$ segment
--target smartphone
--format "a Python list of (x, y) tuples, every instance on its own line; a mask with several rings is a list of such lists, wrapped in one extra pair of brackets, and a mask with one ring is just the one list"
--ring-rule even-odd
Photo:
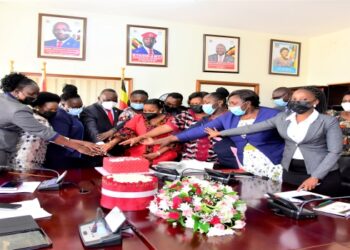
[(0, 188), (8, 190), (17, 190), (22, 184), (22, 182), (16, 181), (6, 181), (8, 182), (3, 182), (5, 183), (1, 184)]
[(303, 195), (299, 196), (296, 196), (291, 198), (297, 199), (303, 201), (308, 201), (314, 199), (318, 199), (323, 198), (322, 196), (312, 195)]

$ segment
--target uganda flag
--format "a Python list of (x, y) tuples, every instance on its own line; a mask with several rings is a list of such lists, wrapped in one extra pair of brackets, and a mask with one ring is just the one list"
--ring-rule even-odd
[(124, 78), (122, 78), (121, 87), (120, 96), (119, 107), (122, 111), (123, 110), (128, 107), (128, 96), (125, 85)]

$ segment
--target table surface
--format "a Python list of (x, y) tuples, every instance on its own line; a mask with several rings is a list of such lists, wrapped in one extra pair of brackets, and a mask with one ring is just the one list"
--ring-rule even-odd
[[(191, 229), (185, 229), (178, 227), (174, 227), (163, 220), (151, 215), (147, 210), (139, 212), (126, 212), (125, 214), (135, 233), (123, 239), (123, 245), (109, 249), (165, 249), (169, 250), (174, 249), (242, 249), (318, 249), (350, 249), (350, 221), (340, 217), (320, 215), (315, 219), (298, 221), (273, 214), (268, 208), (264, 193), (269, 192), (277, 192), (281, 190), (281, 186), (273, 182), (256, 178), (252, 179), (241, 178), (238, 184), (234, 185), (234, 189), (238, 191), (242, 199), (247, 202), (248, 208), (246, 213), (247, 223), (245, 229), (232, 236), (216, 237), (207, 237), (198, 233), (193, 234)], [(101, 195), (100, 191), (101, 175), (93, 169), (73, 169), (68, 171), (65, 181), (75, 182), (81, 188), (89, 192), (80, 193), (78, 188), (71, 185), (66, 187), (59, 191), (37, 191), (33, 194), (23, 194), (11, 195), (0, 194), (0, 202), (12, 202), (30, 199), (37, 197), (44, 209), (53, 214), (51, 218), (37, 220), (38, 224), (44, 229), (53, 242), (53, 249), (84, 249), (79, 237), (78, 225), (94, 219)], [(38, 177), (25, 177), (29, 180), (38, 180)]]

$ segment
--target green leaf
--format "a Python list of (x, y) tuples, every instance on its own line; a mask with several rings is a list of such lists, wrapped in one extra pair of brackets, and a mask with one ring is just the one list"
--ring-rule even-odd
[(207, 223), (200, 223), (199, 221), (199, 225), (200, 229), (205, 233), (208, 233), (210, 225), (208, 224), (210, 223), (205, 222)]
[(192, 218), (194, 221), (194, 226), (193, 231), (195, 232), (199, 230), (199, 217), (195, 216), (192, 216)]

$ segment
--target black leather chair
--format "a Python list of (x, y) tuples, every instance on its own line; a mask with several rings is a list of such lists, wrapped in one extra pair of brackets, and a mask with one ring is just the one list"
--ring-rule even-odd
[(339, 159), (338, 164), (339, 162), (340, 174), (341, 174), (342, 186), (344, 187), (344, 191), (343, 189), (345, 195), (350, 195), (350, 155), (348, 156), (343, 156)]

